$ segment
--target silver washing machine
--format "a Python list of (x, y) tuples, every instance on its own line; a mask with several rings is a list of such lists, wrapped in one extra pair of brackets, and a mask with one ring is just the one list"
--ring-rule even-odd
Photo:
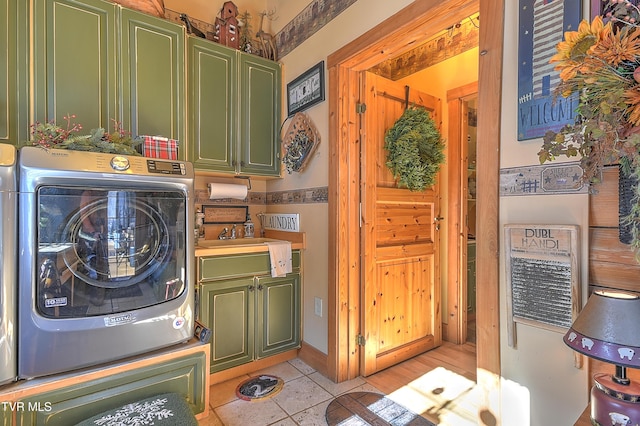
[(194, 172), (191, 163), (123, 155), (25, 147), (20, 149), (18, 165), (20, 224), (19, 234), (18, 347), (18, 378), (24, 379), (66, 372), (150, 352), (163, 347), (185, 342), (192, 337), (194, 320), (193, 187)]
[(17, 176), (16, 172), (17, 154), (16, 148), (12, 145), (0, 143), (0, 217), (2, 221), (2, 227), (0, 227), (0, 384), (16, 381), (17, 373), (16, 334), (16, 321), (17, 265), (17, 227), (18, 222), (17, 209)]

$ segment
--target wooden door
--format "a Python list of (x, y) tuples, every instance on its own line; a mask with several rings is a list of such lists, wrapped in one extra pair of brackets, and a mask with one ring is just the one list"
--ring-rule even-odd
[(439, 259), (439, 184), (421, 192), (413, 192), (407, 189), (400, 189), (386, 165), (385, 133), (404, 112), (407, 98), (409, 105), (425, 106), (436, 123), (440, 123), (440, 100), (430, 95), (410, 89), (407, 97), (404, 86), (369, 73), (363, 73), (363, 97), (366, 109), (362, 116), (361, 154), (362, 158), (361, 181), (362, 224), (361, 231), (362, 283), (362, 318), (361, 329), (365, 342), (361, 355), (361, 375), (369, 375), (437, 346), (441, 344), (440, 276)]

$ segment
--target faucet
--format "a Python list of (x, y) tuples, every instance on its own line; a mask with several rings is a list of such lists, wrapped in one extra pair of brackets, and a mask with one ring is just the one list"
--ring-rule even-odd
[(219, 233), (218, 238), (219, 240), (223, 240), (228, 238), (228, 234), (229, 230), (227, 227), (224, 227), (222, 231)]
[(255, 216), (257, 216), (260, 222), (260, 236), (263, 237), (265, 236), (264, 223), (264, 218), (265, 214), (264, 212), (260, 212)]

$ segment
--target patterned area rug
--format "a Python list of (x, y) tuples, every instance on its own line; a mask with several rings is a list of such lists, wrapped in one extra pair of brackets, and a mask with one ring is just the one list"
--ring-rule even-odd
[(167, 426), (198, 426), (198, 423), (189, 406), (185, 399), (181, 395), (174, 393), (166, 393), (142, 400), (133, 402), (117, 408), (104, 412), (80, 422), (75, 426), (139, 426), (144, 425)]
[(238, 398), (249, 401), (250, 400), (258, 400), (270, 397), (275, 395), (281, 391), (284, 385), (284, 383), (282, 379), (278, 377), (269, 375), (261, 375), (259, 376), (251, 377), (237, 386), (236, 391)]
[(415, 426), (437, 426), (428, 420), (391, 400), (384, 395), (370, 392), (354, 392), (342, 395), (334, 399), (327, 408), (325, 416), (328, 426), (365, 426), (369, 425), (374, 426), (380, 425)]

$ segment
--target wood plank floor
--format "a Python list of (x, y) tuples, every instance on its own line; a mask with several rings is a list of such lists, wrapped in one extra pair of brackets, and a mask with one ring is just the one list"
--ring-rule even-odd
[(285, 379), (285, 385), (281, 393), (264, 401), (244, 401), (238, 399), (235, 390), (238, 384), (250, 376), (244, 376), (211, 386), (209, 417), (199, 420), (199, 426), (242, 426), (249, 424), (254, 426), (279, 425), (325, 425), (326, 410), (332, 399), (349, 392), (371, 392), (382, 393), (398, 404), (440, 426), (477, 426), (476, 410), (473, 404), (473, 392), (476, 374), (476, 344), (455, 345), (445, 342), (439, 347), (366, 378), (360, 377), (336, 385), (300, 360), (296, 359), (262, 370), (259, 374), (271, 374)]
[(462, 345), (457, 345), (444, 341), (440, 347), (424, 353), (387, 369), (365, 378), (367, 382), (384, 392), (389, 394), (419, 378), (427, 372), (438, 367), (443, 367), (472, 381), (476, 382), (476, 345), (472, 343), (466, 343)]
[(441, 346), (363, 379), (382, 392), (389, 398), (404, 406), (413, 412), (421, 415), (433, 423), (439, 425), (471, 426), (476, 425), (480, 399), (479, 390), (476, 385), (476, 345), (470, 342), (460, 345), (444, 342)]

